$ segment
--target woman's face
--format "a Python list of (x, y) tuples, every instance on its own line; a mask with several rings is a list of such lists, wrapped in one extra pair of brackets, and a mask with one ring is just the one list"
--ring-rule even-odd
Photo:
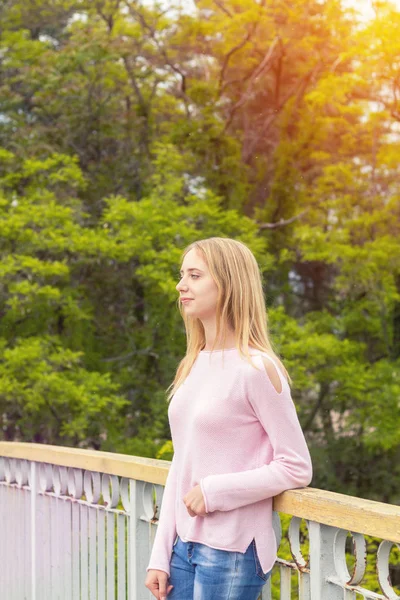
[(176, 288), (180, 295), (180, 299), (184, 310), (187, 315), (198, 318), (202, 321), (215, 318), (218, 294), (218, 288), (208, 269), (207, 265), (199, 251), (194, 248), (185, 255), (181, 268), (181, 278)]

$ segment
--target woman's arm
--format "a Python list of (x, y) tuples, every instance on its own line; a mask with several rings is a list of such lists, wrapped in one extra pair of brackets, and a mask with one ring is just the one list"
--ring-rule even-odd
[(176, 514), (175, 510), (176, 490), (176, 467), (174, 463), (173, 459), (169, 470), (162, 500), (159, 519), (156, 533), (148, 566), (146, 570), (153, 569), (165, 571), (170, 576), (170, 562), (173, 546), (176, 536)]
[[(268, 436), (273, 449), (273, 458), (271, 462), (255, 469), (239, 472), (205, 476), (200, 483), (208, 513), (216, 510), (227, 511), (274, 496), (286, 490), (309, 485), (312, 478), (312, 466), (310, 456), (291, 395), (289, 385), (283, 375), (278, 373), (268, 358), (262, 358), (265, 370), (253, 370), (247, 382), (247, 392), (248, 400)], [(279, 392), (274, 385), (278, 386)]]

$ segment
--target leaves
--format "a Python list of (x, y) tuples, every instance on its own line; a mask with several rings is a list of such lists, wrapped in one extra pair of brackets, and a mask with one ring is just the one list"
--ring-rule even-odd
[(252, 249), (263, 273), (271, 337), (293, 380), (293, 393), (313, 454), (316, 486), (387, 500), (397, 499), (398, 489), (391, 466), (398, 462), (398, 364), (400, 349), (398, 70), (398, 9), (380, 1), (374, 19), (365, 23), (338, 1), (198, 1), (193, 8), (145, 2), (12, 1), (1, 9), (0, 154), (0, 399), (4, 438), (78, 444), (151, 456), (171, 454), (165, 394), (185, 347), (183, 324), (176, 308), (176, 276), (184, 247), (197, 239), (223, 235), (243, 241)]
[(109, 374), (89, 373), (80, 366), (82, 353), (62, 348), (60, 340), (53, 336), (44, 336), (37, 338), (32, 336), (24, 340), (18, 340), (12, 348), (2, 347), (0, 358), (0, 397), (6, 417), (6, 424), (12, 427), (18, 439), (73, 444), (82, 442), (97, 445), (99, 437), (106, 435), (108, 427), (108, 420), (113, 421), (121, 408), (126, 404), (126, 400), (116, 394), (119, 386), (111, 381)]

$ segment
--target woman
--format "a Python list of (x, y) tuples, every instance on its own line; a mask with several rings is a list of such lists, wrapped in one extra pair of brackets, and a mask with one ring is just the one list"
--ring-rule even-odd
[(174, 455), (165, 487), (157, 530), (144, 585), (160, 600), (197, 600), (256, 600), (268, 578), (276, 558), (277, 546), (272, 526), (272, 498), (287, 489), (308, 486), (312, 476), (311, 460), (291, 396), (288, 373), (273, 351), (268, 338), (266, 312), (260, 272), (256, 260), (247, 246), (235, 240), (215, 237), (193, 243), (184, 251), (180, 280), (176, 287), (187, 335), (187, 352), (179, 366), (172, 387), (168, 412), (174, 450)]

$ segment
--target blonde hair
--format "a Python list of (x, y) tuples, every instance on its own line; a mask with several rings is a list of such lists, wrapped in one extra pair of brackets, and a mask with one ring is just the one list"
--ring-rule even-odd
[[(273, 349), (268, 334), (266, 305), (262, 287), (262, 278), (256, 259), (248, 247), (241, 242), (228, 238), (213, 237), (192, 243), (183, 251), (182, 260), (190, 250), (195, 249), (201, 253), (218, 288), (218, 295), (216, 311), (216, 341), (220, 338), (222, 329), (222, 342), (225, 342), (227, 325), (235, 332), (235, 345), (243, 356), (252, 364), (248, 346), (267, 353), (276, 360), (289, 383), (291, 382), (289, 374)], [(166, 401), (169, 401), (188, 375), (200, 351), (205, 345), (205, 331), (199, 318), (187, 316), (178, 300), (179, 309), (185, 325), (187, 341), (186, 354), (178, 366), (174, 380), (167, 390), (171, 390)]]

